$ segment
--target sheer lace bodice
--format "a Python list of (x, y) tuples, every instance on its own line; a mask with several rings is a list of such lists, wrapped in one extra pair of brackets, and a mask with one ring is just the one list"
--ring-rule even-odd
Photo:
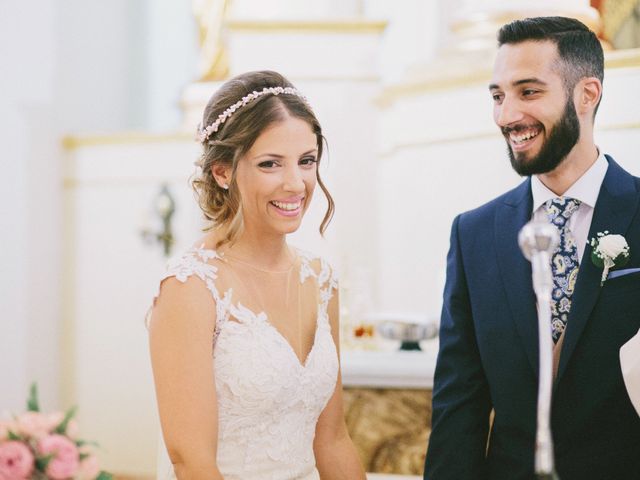
[(329, 322), (327, 306), (337, 286), (330, 266), (323, 260), (297, 250), (299, 263), (295, 273), (302, 285), (313, 281), (317, 308), (315, 331), (312, 346), (302, 362), (290, 344), (264, 313), (247, 307), (234, 296), (233, 283), (221, 292), (219, 278), (220, 269), (225, 267), (222, 256), (212, 250), (194, 247), (169, 263), (164, 279), (172, 276), (182, 282), (194, 275), (205, 283), (215, 302), (217, 315), (216, 327), (213, 336), (213, 357), (219, 421), (217, 462), (225, 480), (306, 479), (318, 479), (313, 450), (313, 442), (317, 420), (335, 389), (338, 370), (338, 360)]

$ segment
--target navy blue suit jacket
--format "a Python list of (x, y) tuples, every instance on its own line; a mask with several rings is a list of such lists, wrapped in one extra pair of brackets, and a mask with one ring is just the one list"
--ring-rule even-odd
[[(440, 347), (434, 381), (432, 429), (423, 478), (430, 480), (527, 480), (535, 478), (533, 468), (538, 374), (538, 344), (537, 315), (531, 277), (531, 266), (519, 250), (517, 236), (522, 226), (530, 220), (532, 212), (531, 186), (529, 178), (513, 190), (477, 209), (458, 216), (453, 223), (441, 322)], [(580, 267), (562, 347), (552, 403), (552, 429), (555, 446), (556, 467), (561, 480), (640, 480), (640, 420), (625, 390), (619, 362), (619, 348), (640, 329), (640, 272), (600, 282), (602, 271), (590, 261), (591, 247), (587, 245)], [(630, 246), (631, 260), (624, 268), (640, 267), (640, 179), (632, 176), (607, 156), (609, 165), (594, 211), (589, 238), (604, 230), (624, 235)], [(495, 414), (491, 432), (489, 418), (492, 408)]]

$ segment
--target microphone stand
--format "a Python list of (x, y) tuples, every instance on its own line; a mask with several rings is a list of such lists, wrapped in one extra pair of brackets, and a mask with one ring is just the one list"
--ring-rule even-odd
[(535, 472), (538, 480), (559, 480), (554, 465), (553, 441), (550, 424), (553, 375), (553, 348), (551, 332), (551, 302), (553, 286), (553, 278), (551, 268), (551, 257), (559, 242), (559, 233), (555, 226), (546, 222), (537, 222), (531, 221), (522, 228), (519, 234), (518, 241), (523, 254), (532, 264), (532, 281), (537, 300), (539, 346), (539, 379), (537, 405), (537, 422), (535, 456)]

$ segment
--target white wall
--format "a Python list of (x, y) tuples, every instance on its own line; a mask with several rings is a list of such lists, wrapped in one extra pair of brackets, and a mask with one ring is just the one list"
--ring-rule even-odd
[[(166, 183), (176, 203), (172, 224), (176, 242), (172, 255), (184, 250), (197, 239), (201, 224), (191, 188), (185, 180), (190, 174), (199, 149), (195, 143), (179, 137), (161, 141), (155, 136), (126, 142), (79, 146), (67, 152), (65, 164), (65, 213), (69, 214), (65, 227), (64, 326), (71, 338), (65, 345), (63, 385), (66, 400), (79, 404), (78, 418), (84, 436), (99, 442), (101, 464), (111, 472), (138, 475), (150, 474), (155, 470), (158, 430), (155, 399), (144, 319), (157, 291), (166, 260), (160, 244), (144, 242), (140, 231), (146, 227), (158, 233), (160, 220), (154, 208), (161, 186)], [(129, 429), (123, 438), (123, 426)]]
[(107, 2), (75, 0), (26, 0), (21, 2), (3, 2), (0, 18), (0, 63), (3, 67), (0, 77), (0, 136), (2, 143), (0, 186), (0, 386), (0, 409), (21, 410), (31, 381), (38, 381), (44, 405), (51, 409), (59, 406), (60, 341), (61, 195), (60, 140), (64, 134), (113, 132), (134, 129), (168, 129), (177, 127), (180, 121), (179, 100), (181, 88), (194, 76), (196, 44), (190, 15), (190, 1), (114, 0)]
[(142, 1), (113, 0), (108, 2), (68, 0), (57, 3), (57, 36), (55, 40), (58, 55), (56, 82), (56, 114), (63, 132), (78, 133), (100, 133), (144, 126), (146, 97), (140, 94), (146, 78), (146, 66), (144, 60), (146, 21)]
[[(57, 309), (56, 284), (57, 260), (56, 256), (58, 219), (57, 210), (58, 195), (51, 179), (56, 179), (56, 125), (52, 120), (53, 82), (55, 58), (54, 2), (42, 0), (37, 2), (9, 2), (3, 5), (3, 13), (0, 17), (0, 61), (4, 67), (0, 82), (0, 104), (3, 153), (0, 157), (0, 209), (2, 218), (0, 260), (0, 306), (0, 386), (0, 409), (22, 410), (30, 381), (37, 380), (41, 387), (43, 400), (53, 407), (57, 406), (56, 384), (58, 375), (57, 350)], [(33, 13), (37, 7), (39, 15)]]
[(57, 4), (57, 36), (55, 40), (57, 50), (56, 95), (56, 114), (62, 131), (66, 133), (90, 134), (129, 130), (170, 130), (179, 126), (181, 119), (179, 102), (182, 88), (194, 79), (198, 45), (190, 1), (154, 0), (112, 0), (106, 2), (75, 0), (66, 0)]
[[(23, 160), (25, 156), (20, 139), (26, 138), (16, 108), (3, 98), (0, 102), (0, 109), (3, 113), (0, 129), (2, 133), (3, 154), (0, 158), (0, 169), (2, 173), (0, 191), (0, 231), (2, 248), (0, 250), (0, 341), (0, 384), (4, 386), (0, 391), (0, 415), (3, 409), (13, 410), (22, 405), (22, 397), (27, 387), (27, 322), (26, 288), (27, 280), (25, 266), (28, 249), (26, 242), (27, 238), (26, 199), (26, 171)], [(3, 35), (7, 30), (0, 24), (0, 44), (6, 44)], [(0, 82), (2, 91), (6, 91), (8, 77), (4, 77)]]
[(139, 92), (146, 100), (146, 128), (154, 131), (175, 129), (179, 126), (183, 118), (180, 101), (184, 87), (194, 81), (197, 73), (196, 69), (198, 50), (198, 42), (196, 24), (192, 13), (190, 0), (146, 0), (146, 55), (143, 65), (144, 82), (137, 82), (143, 91)]
[(441, 44), (441, 40), (447, 33), (447, 26), (446, 15), (451, 1), (444, 5), (439, 1), (409, 0), (402, 0), (391, 2), (384, 0), (368, 0), (365, 4), (365, 15), (370, 18), (386, 19), (389, 23), (383, 37), (383, 41), (379, 50), (378, 67), (380, 78), (383, 83), (389, 83), (396, 82), (406, 77), (407, 73), (427, 63), (434, 58)]

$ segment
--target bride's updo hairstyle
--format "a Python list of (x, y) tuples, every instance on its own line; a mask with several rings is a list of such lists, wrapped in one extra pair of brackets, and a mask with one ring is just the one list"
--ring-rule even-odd
[[(322, 157), (324, 139), (320, 124), (310, 107), (289, 81), (281, 75), (272, 71), (255, 71), (236, 76), (225, 83), (215, 92), (205, 108), (199, 136), (203, 149), (202, 155), (196, 163), (199, 168), (192, 180), (198, 202), (206, 218), (213, 223), (206, 229), (223, 228), (223, 235), (217, 246), (234, 242), (242, 231), (243, 221), (240, 196), (236, 183), (236, 173), (238, 162), (250, 149), (262, 132), (274, 123), (285, 120), (288, 115), (308, 122), (317, 139), (318, 161)], [(327, 200), (328, 207), (319, 229), (322, 235), (335, 212), (334, 201), (321, 179), (318, 168), (316, 172), (317, 181)], [(219, 186), (212, 174), (212, 166), (223, 165), (231, 168), (231, 181), (227, 189)]]

